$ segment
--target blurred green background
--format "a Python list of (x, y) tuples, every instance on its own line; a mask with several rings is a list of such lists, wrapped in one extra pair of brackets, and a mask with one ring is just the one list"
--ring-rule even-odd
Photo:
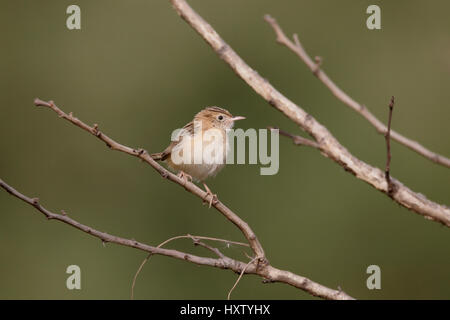
[[(188, 233), (243, 241), (243, 235), (214, 209), (210, 209), (177, 185), (164, 180), (148, 166), (127, 155), (110, 151), (103, 143), (46, 110), (33, 107), (33, 98), (52, 99), (64, 110), (91, 124), (98, 123), (102, 131), (124, 144), (157, 152), (167, 146), (173, 129), (183, 126), (204, 106), (217, 105), (248, 118), (239, 128), (264, 128), (271, 124), (300, 135), (300, 129), (270, 106), (233, 73), (175, 12), (168, 1), (80, 0), (82, 30), (69, 31), (66, 27), (66, 9), (73, 1), (0, 0), (0, 97), (0, 177), (24, 194), (39, 197), (43, 205), (54, 211), (64, 210), (74, 219), (103, 231), (155, 245), (173, 236)], [(244, 59), (284, 94), (322, 122), (356, 157), (383, 169), (385, 161), (385, 141), (366, 121), (334, 98), (295, 55), (275, 42), (273, 31), (262, 19), (267, 12), (277, 19), (287, 34), (297, 33), (309, 54), (322, 56), (324, 71), (354, 98), (385, 122), (390, 95), (397, 96), (392, 128), (438, 152), (450, 157), (450, 26), (448, 1), (350, 1), (190, 0), (191, 4)], [(354, 297), (368, 299), (450, 299), (450, 230), (407, 210), (310, 148), (295, 147), (288, 139), (280, 139), (280, 172), (273, 176), (260, 176), (258, 165), (231, 165), (208, 183), (220, 199), (253, 226), (273, 266), (299, 273), (332, 288), (340, 287)], [(30, 206), (0, 190), (0, 298), (129, 299), (132, 277), (146, 254), (137, 250), (108, 244), (61, 223), (47, 220)], [(233, 272), (195, 265), (156, 255), (141, 273), (136, 286), (136, 299), (224, 299), (237, 277)], [(411, 188), (440, 203), (449, 204), (450, 170), (427, 160), (397, 143), (393, 143), (392, 174)], [(259, 276), (245, 276), (231, 296), (236, 299), (311, 299), (310, 295), (284, 284), (262, 285)], [(365, 27), (367, 5), (371, 4), (381, 5), (382, 30), (372, 31)], [(66, 287), (66, 267), (72, 264), (81, 266), (83, 289), (70, 291)], [(366, 289), (366, 267), (379, 264), (382, 274), (382, 290)], [(185, 239), (167, 246), (209, 256)], [(219, 246), (225, 254), (245, 260), (240, 248)]]

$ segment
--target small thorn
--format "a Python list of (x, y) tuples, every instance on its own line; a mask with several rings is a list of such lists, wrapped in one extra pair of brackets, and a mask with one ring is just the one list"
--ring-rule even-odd
[(322, 57), (318, 56), (314, 56), (316, 57), (314, 59), (317, 65), (320, 66), (322, 62)]
[(293, 39), (295, 43), (295, 44), (297, 47), (301, 47), (298, 37), (298, 36), (295, 32), (293, 35)]
[(315, 66), (313, 70), (313, 74), (317, 76), (317, 75), (320, 70), (320, 69), (322, 62), (322, 58), (320, 56), (316, 56), (314, 59), (315, 63)]
[(63, 210), (61, 210), (61, 214), (64, 216), (67, 216), (67, 213)]
[(389, 108), (391, 108), (391, 110), (394, 106), (395, 101), (395, 97), (393, 96), (392, 96), (390, 101)]
[(264, 278), (262, 281), (263, 284), (273, 283), (274, 281), (270, 279)]
[(40, 204), (39, 203), (39, 198), (32, 198), (32, 201), (34, 205)]

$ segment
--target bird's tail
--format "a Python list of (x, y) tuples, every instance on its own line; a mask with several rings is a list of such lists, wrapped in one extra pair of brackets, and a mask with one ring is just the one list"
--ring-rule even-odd
[(154, 160), (159, 161), (164, 161), (170, 156), (172, 148), (173, 148), (174, 144), (175, 143), (171, 143), (163, 152), (151, 154), (151, 156)]
[(154, 160), (159, 161), (164, 161), (170, 156), (170, 152), (167, 152), (166, 150), (164, 151), (159, 153), (155, 153), (150, 155)]
[(154, 160), (159, 161), (164, 160), (163, 157), (163, 152), (159, 152), (161, 153), (154, 153), (150, 155), (153, 159)]

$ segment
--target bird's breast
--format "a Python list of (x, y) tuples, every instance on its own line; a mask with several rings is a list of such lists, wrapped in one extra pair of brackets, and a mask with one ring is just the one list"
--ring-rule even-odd
[(173, 149), (170, 156), (167, 160), (169, 166), (176, 170), (185, 172), (197, 180), (202, 181), (211, 176), (215, 176), (225, 165), (227, 153), (229, 152), (229, 145), (225, 130), (213, 129), (215, 130), (205, 130), (202, 134), (198, 133), (193, 135), (184, 135)]

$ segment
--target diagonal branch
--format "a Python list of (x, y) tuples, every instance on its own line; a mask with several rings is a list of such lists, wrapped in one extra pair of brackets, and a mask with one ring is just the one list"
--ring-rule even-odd
[[(193, 183), (181, 178), (167, 170), (159, 164), (143, 149), (136, 149), (125, 146), (115, 141), (100, 131), (96, 123), (92, 127), (86, 124), (77, 118), (71, 113), (67, 114), (57, 107), (53, 101), (46, 102), (36, 98), (34, 102), (36, 106), (47, 107), (57, 113), (59, 117), (64, 119), (81, 128), (95, 136), (99, 139), (106, 143), (107, 146), (113, 150), (120, 151), (139, 158), (146, 162), (162, 175), (161, 176), (182, 186), (188, 191), (200, 198), (205, 199), (209, 202), (212, 196), (208, 194)], [(264, 251), (258, 239), (252, 230), (245, 221), (244, 221), (220, 201), (212, 201), (212, 205), (229, 220), (239, 228), (248, 241), (252, 249), (259, 258), (261, 263), (265, 263), (265, 258)]]
[[(296, 34), (293, 35), (294, 42), (289, 39), (285, 34), (274, 18), (269, 15), (265, 15), (264, 20), (268, 22), (275, 32), (277, 42), (285, 46), (295, 53), (308, 67), (313, 73), (331, 92), (339, 100), (365, 118), (377, 131), (379, 133), (384, 135), (387, 131), (387, 127), (377, 118), (363, 105), (360, 104), (352, 98), (334, 83), (322, 69), (320, 69), (320, 63), (311, 59), (311, 58), (301, 44)], [(414, 151), (426, 158), (436, 163), (444, 166), (450, 168), (450, 159), (444, 156), (431, 151), (423, 146), (419, 143), (400, 134), (395, 131), (391, 130), (391, 135), (392, 139)]]
[[(50, 211), (41, 205), (38, 198), (31, 198), (24, 195), (0, 179), (0, 186), (12, 195), (27, 203), (43, 214), (48, 220), (54, 220), (62, 222), (78, 229), (92, 236), (100, 239), (104, 243), (113, 243), (134, 248), (154, 254), (167, 256), (201, 265), (205, 265), (225, 269), (230, 269), (236, 272), (240, 271), (247, 264), (242, 262), (228, 258), (222, 258), (218, 259), (198, 256), (171, 249), (160, 248), (147, 245), (132, 239), (128, 239), (119, 237), (102, 232), (81, 223), (71, 218), (66, 213), (58, 214)], [(255, 270), (256, 269), (252, 269), (254, 274)]]
[[(221, 59), (225, 61), (235, 73), (247, 83), (250, 87), (270, 104), (298, 125), (311, 136), (319, 144), (321, 153), (337, 163), (347, 171), (384, 193), (388, 194), (388, 186), (384, 176), (384, 172), (378, 168), (369, 165), (354, 156), (331, 134), (329, 130), (301, 108), (283, 95), (270, 84), (268, 80), (262, 77), (253, 69), (226, 43), (214, 29), (183, 0), (170, 0), (177, 13), (208, 43)], [(396, 186), (391, 198), (401, 205), (431, 220), (437, 221), (450, 227), (450, 208), (429, 200), (424, 196), (411, 190), (393, 177), (392, 182)]]
[[(195, 255), (171, 249), (167, 249), (161, 248), (162, 244), (156, 247), (145, 244), (132, 239), (123, 238), (99, 231), (70, 218), (62, 210), (62, 214), (57, 214), (50, 211), (44, 207), (39, 203), (39, 199), (27, 197), (0, 179), (0, 186), (12, 195), (27, 203), (43, 214), (47, 219), (59, 221), (67, 224), (101, 240), (104, 243), (108, 242), (138, 249), (153, 254), (162, 255), (197, 264), (202, 265), (231, 270), (236, 273), (241, 274), (256, 274), (264, 278), (269, 282), (280, 282), (285, 283), (305, 291), (312, 295), (327, 299), (342, 300), (354, 299), (341, 290), (334, 290), (324, 286), (309, 279), (288, 271), (277, 269), (268, 264), (261, 265), (261, 263), (251, 264), (236, 260), (225, 256), (217, 258), (202, 257)], [(257, 255), (254, 259), (260, 259)], [(168, 242), (166, 240), (163, 244)]]

